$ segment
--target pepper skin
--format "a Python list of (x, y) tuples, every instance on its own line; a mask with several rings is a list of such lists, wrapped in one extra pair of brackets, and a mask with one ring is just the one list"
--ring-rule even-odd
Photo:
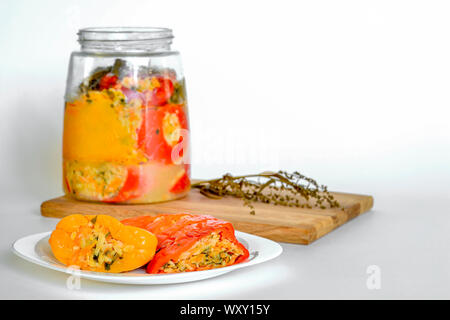
[[(221, 239), (225, 239), (242, 252), (234, 261), (228, 265), (239, 263), (244, 261), (248, 258), (249, 254), (248, 250), (237, 240), (234, 233), (234, 229), (231, 223), (206, 215), (176, 214), (164, 214), (152, 217), (145, 216), (126, 219), (121, 222), (127, 225), (131, 225), (143, 228), (155, 234), (158, 239), (157, 253), (147, 267), (147, 273), (163, 273), (162, 267), (170, 261), (177, 261), (181, 254), (188, 251), (200, 241), (206, 237), (210, 236), (214, 233), (219, 235)], [(196, 270), (207, 270), (214, 266), (204, 266), (202, 267), (197, 267)]]

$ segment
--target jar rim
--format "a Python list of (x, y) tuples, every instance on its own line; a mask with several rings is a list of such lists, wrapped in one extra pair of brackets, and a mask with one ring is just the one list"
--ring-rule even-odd
[(86, 28), (83, 28), (78, 31), (78, 42), (93, 41), (99, 41), (103, 42), (114, 41), (137, 41), (160, 40), (169, 40), (173, 39), (172, 29), (159, 27), (90, 27)]

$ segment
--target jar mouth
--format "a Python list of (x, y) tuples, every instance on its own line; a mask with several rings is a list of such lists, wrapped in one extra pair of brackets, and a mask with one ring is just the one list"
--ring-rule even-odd
[(81, 45), (82, 51), (97, 52), (162, 52), (170, 50), (170, 46), (173, 38), (172, 30), (168, 28), (148, 27), (91, 27), (78, 30), (78, 40)]
[(150, 27), (91, 27), (80, 29), (78, 33), (78, 42), (93, 41), (115, 41), (113, 42), (122, 41), (171, 41), (173, 38), (172, 30), (168, 28)]

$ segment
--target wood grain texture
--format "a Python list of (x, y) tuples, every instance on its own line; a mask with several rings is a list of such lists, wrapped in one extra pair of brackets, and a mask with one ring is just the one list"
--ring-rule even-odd
[(113, 216), (119, 219), (142, 215), (154, 215), (162, 213), (179, 213), (208, 214), (231, 222), (237, 230), (268, 238), (276, 241), (303, 244), (309, 244), (348, 221), (371, 209), (373, 205), (373, 196), (342, 193), (332, 193), (344, 209), (320, 209), (316, 208), (310, 209), (295, 208), (258, 203), (254, 204), (256, 211), (255, 215), (249, 214), (249, 209), (243, 206), (242, 200), (231, 197), (227, 197), (217, 200), (208, 198), (200, 194), (198, 190), (194, 188), (186, 198), (168, 202), (141, 205), (137, 204), (133, 205), (109, 204), (77, 201), (65, 196), (42, 202), (41, 211), (42, 216), (60, 218), (73, 214), (105, 214)]

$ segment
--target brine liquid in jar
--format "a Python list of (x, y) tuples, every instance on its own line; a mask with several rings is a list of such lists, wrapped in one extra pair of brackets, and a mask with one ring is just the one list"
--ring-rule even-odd
[(179, 53), (169, 49), (173, 38), (171, 29), (159, 28), (89, 28), (78, 31), (81, 50), (72, 53), (70, 63), (65, 97), (63, 147), (63, 183), (65, 193), (76, 199), (112, 203), (147, 203), (171, 200), (185, 196), (190, 188), (189, 140), (189, 125), (185, 85)]

